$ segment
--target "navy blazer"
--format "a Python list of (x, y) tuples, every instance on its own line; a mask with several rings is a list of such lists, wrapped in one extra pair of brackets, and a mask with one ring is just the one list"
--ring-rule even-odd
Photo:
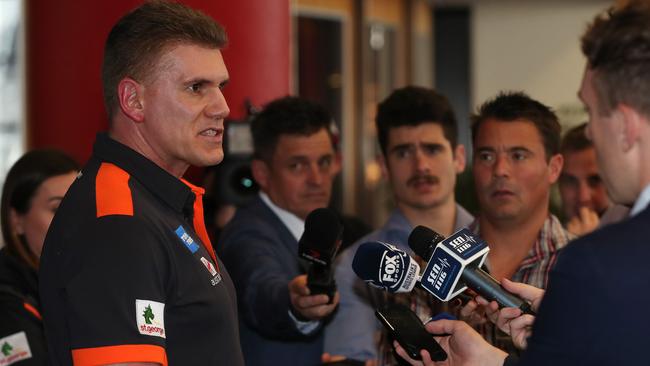
[(248, 206), (238, 209), (234, 217), (222, 233), (217, 245), (217, 250), (229, 273), (237, 290), (240, 321), (240, 339), (246, 365), (283, 365), (308, 366), (319, 365), (323, 347), (323, 333), (321, 328), (310, 336), (305, 336), (297, 330), (295, 323), (289, 316), (290, 302), (288, 288), (289, 282), (298, 275), (305, 273), (305, 267), (298, 260), (298, 243), (288, 229), (266, 204), (258, 197)]
[(639, 214), (621, 223), (608, 226), (583, 237), (569, 244), (558, 257), (558, 261), (550, 276), (548, 288), (542, 301), (528, 346), (518, 365), (552, 365), (556, 366), (597, 365), (650, 365), (650, 313), (646, 308), (650, 301), (650, 210), (646, 209)]

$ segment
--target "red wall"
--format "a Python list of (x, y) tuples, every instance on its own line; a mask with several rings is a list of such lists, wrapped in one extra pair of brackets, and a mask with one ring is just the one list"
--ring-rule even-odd
[[(46, 1), (30, 0), (27, 4), (27, 122), (28, 148), (57, 147), (71, 154), (82, 163), (89, 158), (96, 133), (108, 127), (102, 99), (100, 71), (104, 42), (113, 24), (125, 13), (142, 2), (131, 0), (94, 1), (80, 0)], [(187, 0), (182, 2), (205, 12), (213, 17), (226, 28), (230, 41), (223, 53), (231, 78), (225, 93), (231, 109), (231, 118), (238, 119), (245, 115), (243, 103), (248, 96), (255, 105), (261, 105), (272, 99), (289, 93), (289, 65), (290, 23), (289, 0), (260, 1), (256, 0)]]

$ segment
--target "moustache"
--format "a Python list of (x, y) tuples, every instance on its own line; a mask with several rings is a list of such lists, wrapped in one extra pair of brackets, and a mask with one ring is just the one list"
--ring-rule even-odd
[(407, 185), (411, 185), (422, 182), (429, 184), (438, 184), (440, 179), (436, 176), (430, 175), (416, 175), (414, 176), (413, 176), (407, 180)]

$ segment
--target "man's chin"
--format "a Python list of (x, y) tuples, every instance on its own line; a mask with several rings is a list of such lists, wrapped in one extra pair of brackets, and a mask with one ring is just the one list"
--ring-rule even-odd
[(219, 154), (215, 154), (215, 153), (198, 157), (192, 162), (190, 164), (196, 167), (205, 167), (212, 166), (220, 164), (223, 161), (224, 157), (223, 151)]

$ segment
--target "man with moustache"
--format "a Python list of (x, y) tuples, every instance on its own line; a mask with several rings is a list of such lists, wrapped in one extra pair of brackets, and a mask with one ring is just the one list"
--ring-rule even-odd
[[(501, 94), (483, 104), (473, 117), (472, 132), (474, 148), (474, 159), (472, 168), (480, 210), (477, 220), (469, 227), (488, 243), (490, 250), (485, 265), (493, 277), (498, 280), (509, 279), (542, 288), (546, 287), (549, 273), (559, 252), (573, 237), (563, 227), (558, 219), (548, 211), (551, 186), (557, 181), (562, 168), (563, 160), (559, 152), (561, 128), (556, 116), (550, 108), (520, 92)], [(461, 317), (477, 327), (489, 342), (504, 348), (512, 348), (510, 337), (485, 321), (482, 310), (475, 301), (470, 301), (460, 312)]]
[(417, 312), (424, 321), (440, 305), (429, 296), (418, 296), (419, 293), (392, 295), (372, 289), (356, 276), (350, 265), (359, 245), (368, 241), (380, 241), (390, 243), (414, 255), (408, 244), (408, 237), (414, 226), (423, 225), (429, 227), (446, 236), (472, 222), (473, 218), (466, 210), (455, 202), (454, 189), (457, 175), (465, 168), (465, 150), (463, 145), (457, 143), (457, 124), (452, 108), (445, 97), (430, 89), (409, 86), (395, 91), (378, 106), (376, 121), (378, 140), (382, 153), (380, 160), (383, 175), (391, 184), (396, 207), (382, 228), (368, 235), (341, 254), (336, 264), (336, 279), (341, 295), (341, 302), (332, 322), (326, 329), (325, 351), (332, 360), (341, 357), (365, 361), (377, 360), (379, 365), (394, 364), (391, 343), (374, 314), (374, 308), (386, 301), (405, 303)]
[(109, 118), (109, 131), (98, 135), (91, 157), (61, 202), (45, 240), (40, 269), (40, 292), (50, 365), (243, 365), (238, 329), (235, 290), (227, 271), (214, 252), (203, 221), (202, 197), (204, 190), (181, 179), (189, 166), (208, 166), (218, 164), (223, 158), (222, 140), (225, 118), (230, 112), (222, 91), (229, 78), (220, 49), (226, 45), (226, 35), (222, 27), (205, 14), (177, 3), (150, 0), (120, 19), (112, 29), (106, 41), (102, 71), (105, 104)]
[(323, 107), (310, 101), (296, 97), (284, 97), (269, 103), (251, 122), (253, 145), (252, 173), (261, 190), (258, 197), (250, 204), (238, 210), (221, 235), (217, 249), (229, 269), (238, 294), (242, 348), (247, 365), (315, 365), (319, 363), (323, 348), (323, 327), (327, 317), (338, 304), (338, 292), (332, 300), (325, 294), (311, 295), (307, 286), (305, 270), (298, 258), (298, 242), (304, 230), (304, 220), (311, 211), (328, 206), (334, 177), (339, 170), (330, 129), (331, 117)]

